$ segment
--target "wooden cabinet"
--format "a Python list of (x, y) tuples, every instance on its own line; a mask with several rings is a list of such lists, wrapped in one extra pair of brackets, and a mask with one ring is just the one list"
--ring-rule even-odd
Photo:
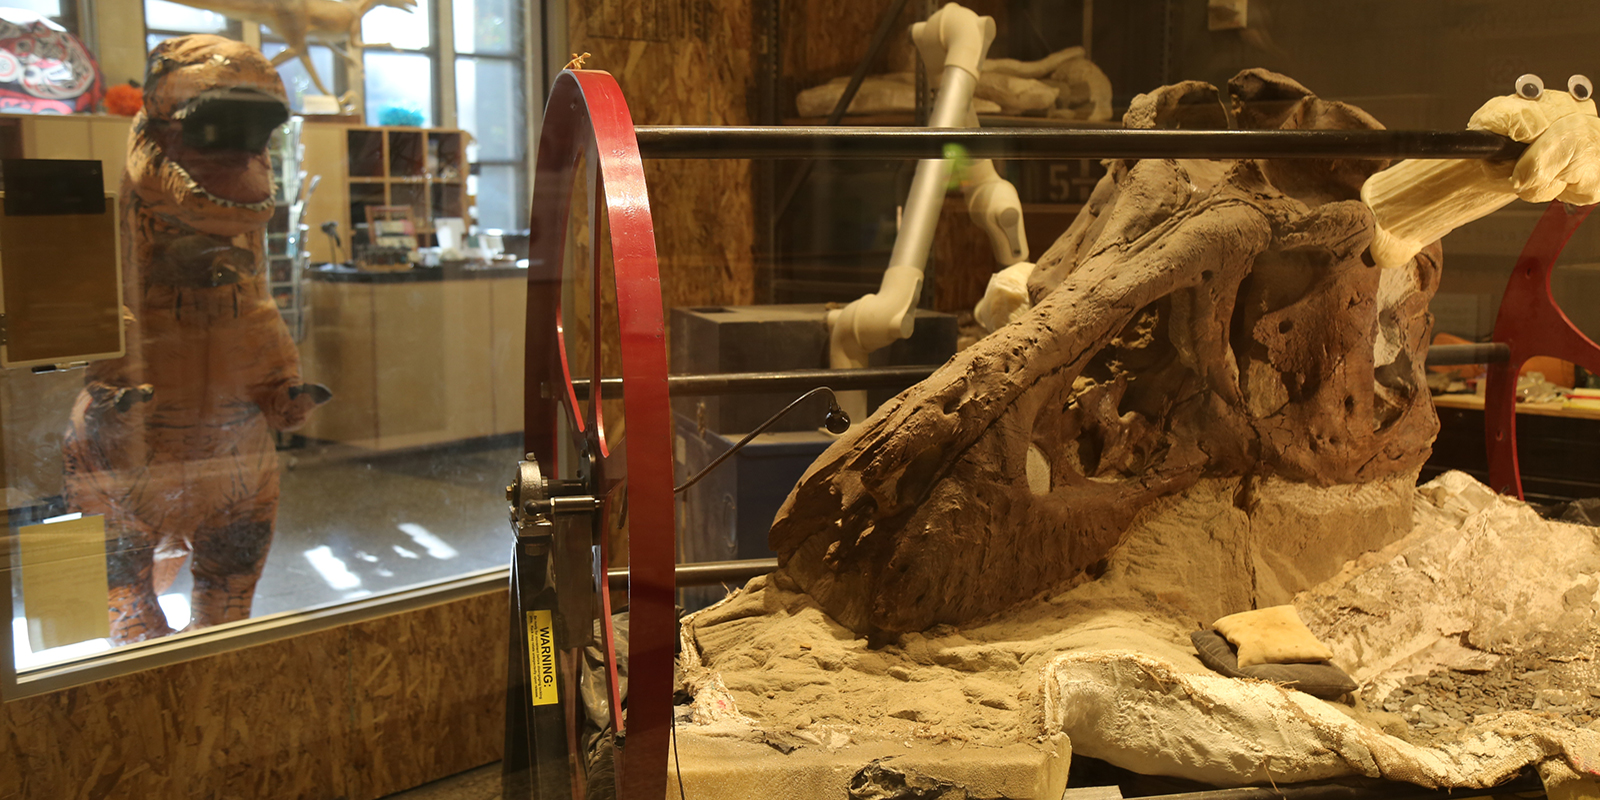
[(375, 450), (394, 450), (516, 432), (522, 429), (523, 318), (525, 311), (526, 276), (480, 277), (458, 280), (311, 282), (310, 332), (301, 350), (305, 377), (329, 386), (335, 398), (318, 410), (302, 432), (307, 437)]

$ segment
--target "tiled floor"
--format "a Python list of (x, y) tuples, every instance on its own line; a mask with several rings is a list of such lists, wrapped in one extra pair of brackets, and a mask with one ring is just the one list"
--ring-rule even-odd
[(277, 536), (256, 592), (255, 614), (261, 615), (353, 598), (507, 564), (511, 539), (503, 488), (514, 475), (519, 454), (517, 447), (478, 447), (350, 460), (326, 459), (293, 465), (283, 471)]
[[(508, 561), (511, 539), (503, 488), (514, 474), (520, 451), (513, 440), (490, 443), (477, 442), (416, 453), (379, 455), (309, 450), (282, 452), (281, 492), (277, 531), (254, 599), (254, 616), (305, 609), (504, 566)], [(19, 668), (108, 649), (106, 640), (93, 640), (35, 655), (27, 652), (26, 625), (21, 620), (26, 598), (14, 595)], [(174, 628), (187, 623), (191, 580), (186, 569), (160, 599)]]

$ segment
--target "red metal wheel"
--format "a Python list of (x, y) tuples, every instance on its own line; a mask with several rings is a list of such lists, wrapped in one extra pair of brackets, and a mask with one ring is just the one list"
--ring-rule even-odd
[(1595, 207), (1570, 207), (1558, 200), (1549, 205), (1519, 256), (1502, 298), (1492, 340), (1509, 345), (1510, 357), (1506, 362), (1489, 365), (1485, 399), (1485, 434), (1491, 488), (1519, 499), (1523, 497), (1516, 442), (1516, 382), (1523, 363), (1534, 356), (1545, 355), (1567, 360), (1600, 375), (1600, 347), (1577, 329), (1555, 301), (1550, 288), (1551, 271), (1567, 242)]
[[(602, 71), (564, 71), (552, 86), (539, 143), (530, 228), (525, 385), (525, 449), (555, 493), (596, 498), (596, 505), (567, 516), (551, 504), (549, 546), (521, 536), (513, 564), (513, 650), (508, 697), (506, 783), (544, 797), (610, 795), (587, 784), (591, 767), (584, 748), (585, 707), (603, 709), (612, 734), (615, 797), (661, 799), (666, 793), (675, 649), (673, 464), (662, 302), (648, 196), (631, 117), (615, 79)], [(625, 699), (619, 678), (606, 571), (612, 564), (608, 532), (626, 526), (629, 628)], [(594, 378), (619, 374), (626, 389), (620, 400), (607, 398)], [(601, 651), (606, 667), (597, 673), (583, 668), (585, 647)], [(586, 216), (587, 239), (569, 243), (569, 227)], [(530, 688), (548, 676), (559, 686), (553, 695)], [(626, 421), (625, 444), (618, 435), (617, 408)], [(541, 651), (542, 637), (554, 634), (554, 650)]]

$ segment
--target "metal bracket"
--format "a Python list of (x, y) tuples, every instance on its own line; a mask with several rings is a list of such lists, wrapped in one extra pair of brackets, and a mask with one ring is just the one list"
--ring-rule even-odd
[(533, 453), (527, 453), (519, 463), (517, 475), (513, 483), (506, 486), (506, 499), (510, 505), (511, 521), (521, 536), (538, 524), (546, 524), (559, 517), (593, 513), (600, 508), (600, 500), (589, 491), (587, 480), (558, 480), (545, 478)]
[(8, 330), (7, 317), (4, 313), (0, 313), (0, 346), (4, 346), (8, 344)]

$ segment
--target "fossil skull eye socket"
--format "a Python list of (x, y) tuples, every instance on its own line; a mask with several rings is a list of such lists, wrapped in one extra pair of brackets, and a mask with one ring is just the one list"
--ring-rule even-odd
[(1593, 95), (1593, 87), (1590, 79), (1583, 75), (1574, 75), (1569, 78), (1568, 85), (1568, 92), (1574, 99), (1581, 102), (1590, 99)]
[(1543, 93), (1545, 88), (1542, 80), (1539, 76), (1529, 73), (1518, 78), (1515, 84), (1515, 90), (1517, 95), (1529, 100), (1537, 100)]

